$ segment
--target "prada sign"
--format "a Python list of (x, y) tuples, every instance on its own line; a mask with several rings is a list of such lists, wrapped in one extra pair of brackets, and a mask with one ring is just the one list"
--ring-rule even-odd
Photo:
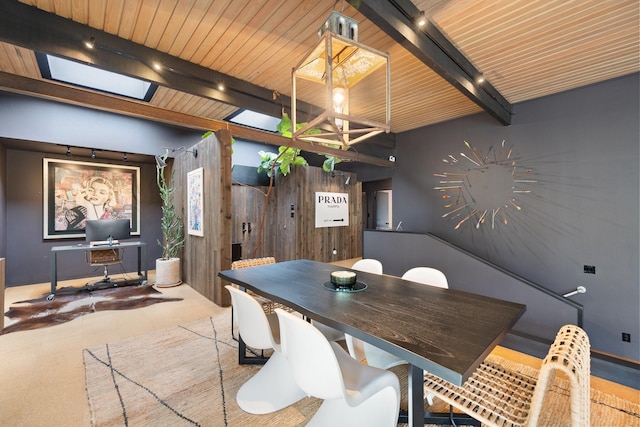
[(347, 193), (315, 192), (315, 204), (316, 208), (315, 219), (315, 228), (349, 226), (349, 202)]

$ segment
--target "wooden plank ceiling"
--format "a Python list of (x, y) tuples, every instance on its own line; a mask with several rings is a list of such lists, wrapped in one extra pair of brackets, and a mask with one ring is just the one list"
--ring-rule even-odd
[[(118, 37), (287, 96), (291, 96), (291, 70), (317, 42), (316, 31), (334, 8), (359, 21), (359, 41), (378, 50), (389, 52), (391, 60), (391, 131), (397, 133), (479, 112), (481, 108), (461, 93), (347, 3), (334, 0), (57, 0), (20, 0), (20, 2)], [(430, 20), (510, 103), (516, 103), (634, 73), (640, 71), (639, 48), (639, 2), (635, 0), (587, 0), (575, 1), (553, 0), (412, 0), (417, 10), (424, 10)], [(207, 119), (222, 120), (242, 106), (231, 105), (162, 85), (149, 103), (155, 107)], [(27, 45), (21, 46), (0, 42), (0, 71), (41, 80), (33, 51)]]

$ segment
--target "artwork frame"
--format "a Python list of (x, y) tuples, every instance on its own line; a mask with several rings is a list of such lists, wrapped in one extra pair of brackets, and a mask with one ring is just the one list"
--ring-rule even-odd
[(315, 192), (315, 228), (338, 227), (349, 226), (349, 193), (323, 192)]
[(129, 166), (48, 158), (43, 158), (43, 239), (85, 238), (84, 222), (88, 219), (108, 219), (125, 218), (131, 220), (131, 235), (140, 236), (140, 168), (136, 166)]
[(187, 173), (187, 231), (189, 235), (204, 237), (203, 220), (204, 195), (203, 186), (203, 168), (201, 167)]

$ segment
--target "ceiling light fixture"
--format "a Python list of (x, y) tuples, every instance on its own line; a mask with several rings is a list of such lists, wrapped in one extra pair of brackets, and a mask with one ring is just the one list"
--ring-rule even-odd
[(89, 49), (93, 49), (95, 46), (96, 41), (94, 37), (90, 37), (90, 39), (86, 41), (85, 42), (85, 46)]
[(484, 82), (485, 80), (484, 76), (481, 73), (476, 79), (476, 83), (480, 84)]
[(153, 68), (159, 71), (162, 70), (162, 65), (158, 62), (153, 62)]
[(421, 28), (425, 26), (427, 22), (426, 16), (424, 11), (420, 11), (420, 13), (416, 21), (416, 24)]
[(96, 158), (96, 154), (95, 149), (92, 149), (91, 155), (92, 156), (90, 157), (95, 159)]
[(126, 151), (123, 155), (123, 161), (126, 162), (128, 161), (128, 157)]
[(66, 156), (71, 156), (71, 151), (70, 146), (67, 146)]
[[(292, 97), (291, 104), (293, 139), (330, 144), (350, 145), (381, 133), (390, 131), (390, 72), (389, 55), (358, 43), (358, 21), (333, 11), (318, 32), (319, 42), (292, 71)], [(318, 116), (310, 118), (307, 123), (297, 123), (297, 99), (303, 99), (311, 104), (323, 106)], [(362, 112), (360, 117), (350, 114), (350, 110)]]

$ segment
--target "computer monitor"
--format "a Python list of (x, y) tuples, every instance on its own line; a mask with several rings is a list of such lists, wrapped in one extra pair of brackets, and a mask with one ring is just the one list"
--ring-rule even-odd
[(106, 219), (104, 220), (87, 220), (85, 229), (86, 237), (86, 241), (90, 242), (103, 241), (108, 241), (130, 239), (130, 219)]

